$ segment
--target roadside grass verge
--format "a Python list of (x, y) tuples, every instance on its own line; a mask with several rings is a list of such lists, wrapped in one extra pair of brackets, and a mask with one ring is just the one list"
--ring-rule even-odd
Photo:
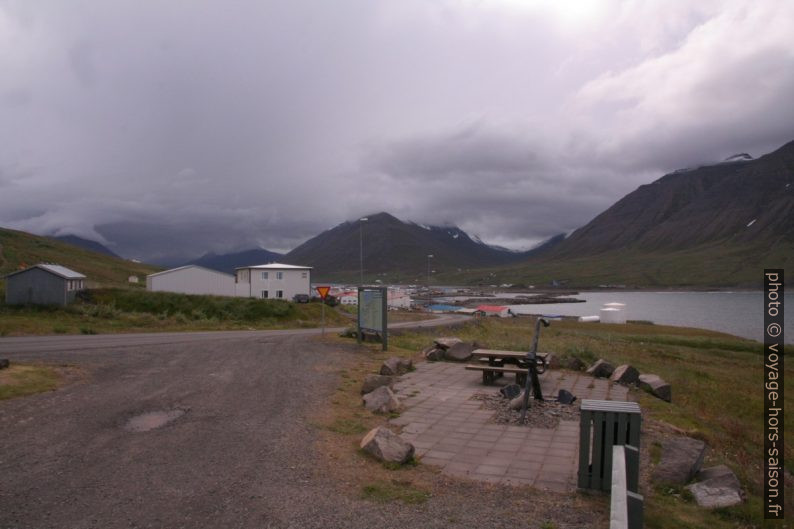
[(14, 363), (9, 367), (0, 371), (0, 400), (15, 398), (53, 390), (57, 388), (60, 382), (61, 378), (57, 370), (52, 366), (18, 364)]
[[(81, 299), (66, 307), (44, 306), (8, 306), (0, 301), (0, 336), (42, 335), (51, 334), (80, 334), (217, 330), (248, 330), (320, 327), (322, 306), (318, 303), (296, 304), (282, 300), (267, 300), (213, 296), (203, 296), (121, 289), (97, 289), (88, 291)], [(341, 326), (350, 322), (333, 310), (325, 310), (326, 326)]]
[[(656, 489), (642, 491), (646, 498), (646, 524), (647, 528), (700, 527), (712, 529), (762, 526), (763, 431), (761, 421), (763, 405), (763, 360), (761, 344), (721, 333), (697, 329), (639, 324), (613, 325), (567, 321), (553, 321), (550, 327), (541, 332), (538, 349), (562, 356), (577, 356), (587, 363), (602, 357), (615, 365), (629, 363), (641, 372), (657, 374), (672, 385), (672, 403), (664, 402), (636, 389), (629, 394), (641, 404), (647, 427), (654, 423), (664, 423), (707, 442), (710, 448), (705, 465), (725, 463), (735, 471), (748, 495), (748, 501), (741, 506), (709, 512), (699, 508), (685, 495), (665, 493)], [(477, 341), (482, 347), (524, 351), (529, 350), (535, 319), (517, 318), (505, 320), (486, 320), (446, 332), (467, 341)], [(432, 343), (432, 339), (442, 333), (437, 330), (418, 330), (390, 337), (390, 343), (399, 348), (418, 351)], [(790, 409), (794, 385), (794, 370), (790, 366), (786, 371), (786, 403)], [(790, 445), (784, 450), (787, 472), (794, 472), (794, 451)], [(786, 437), (794, 436), (794, 421), (788, 421), (784, 426)], [(786, 508), (794, 510), (793, 496), (789, 496)], [(791, 357), (792, 347), (787, 346), (784, 354)], [(651, 443), (640, 448), (655, 451)]]
[(361, 497), (367, 500), (385, 503), (386, 502), (400, 501), (407, 504), (420, 504), (426, 502), (430, 496), (429, 492), (419, 488), (409, 481), (392, 480), (390, 481), (378, 481), (364, 485), (362, 489)]

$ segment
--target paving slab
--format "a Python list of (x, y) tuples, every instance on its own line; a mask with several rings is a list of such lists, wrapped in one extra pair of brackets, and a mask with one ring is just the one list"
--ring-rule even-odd
[[(502, 377), (493, 385), (485, 386), (480, 373), (465, 370), (463, 365), (443, 362), (423, 362), (415, 366), (416, 370), (401, 377), (393, 389), (405, 407), (404, 413), (389, 422), (403, 427), (403, 436), (414, 444), (423, 463), (440, 467), (445, 474), (499, 484), (528, 485), (558, 492), (575, 491), (578, 458), (579, 424), (577, 420), (563, 420), (553, 429), (493, 423), (494, 411), (481, 408), (481, 402), (471, 399), (477, 393), (496, 392), (499, 387), (514, 382), (513, 375)], [(539, 377), (544, 397), (555, 398), (561, 388), (571, 392), (579, 399), (627, 400), (628, 388), (618, 384), (611, 384), (608, 379), (595, 379), (586, 374), (559, 370), (549, 370)]]

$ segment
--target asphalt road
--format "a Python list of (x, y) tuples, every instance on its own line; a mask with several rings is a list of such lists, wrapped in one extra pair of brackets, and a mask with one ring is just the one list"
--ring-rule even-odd
[[(318, 329), (304, 329), (271, 330), (257, 331), (225, 331), (191, 332), (107, 334), (93, 335), (64, 335), (9, 337), (0, 338), (0, 354), (30, 352), (82, 350), (137, 346), (191, 343), (203, 343), (213, 341), (225, 341), (230, 339), (261, 338), (284, 336), (304, 336), (319, 335), (322, 331)], [(402, 322), (389, 325), (389, 329), (422, 328), (458, 324), (471, 318), (467, 316), (457, 315), (445, 315), (434, 319), (415, 322)], [(325, 332), (340, 332), (344, 327), (327, 328)]]

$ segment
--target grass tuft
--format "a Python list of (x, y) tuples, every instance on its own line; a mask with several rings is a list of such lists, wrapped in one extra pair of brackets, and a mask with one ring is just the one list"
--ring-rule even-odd
[(361, 497), (366, 500), (383, 503), (387, 503), (399, 501), (408, 504), (419, 504), (424, 503), (430, 498), (430, 494), (424, 490), (413, 485), (408, 481), (404, 481), (392, 480), (391, 482), (381, 481), (375, 482), (362, 486)]

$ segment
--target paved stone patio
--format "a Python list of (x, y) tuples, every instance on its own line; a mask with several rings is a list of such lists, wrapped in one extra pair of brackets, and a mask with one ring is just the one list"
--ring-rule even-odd
[[(413, 443), (423, 463), (440, 466), (444, 473), (500, 484), (530, 485), (560, 492), (575, 490), (578, 459), (579, 421), (563, 420), (553, 429), (492, 423), (494, 411), (481, 408), (482, 401), (470, 399), (475, 393), (496, 392), (500, 386), (514, 382), (514, 375), (507, 374), (491, 386), (483, 386), (481, 372), (466, 371), (463, 364), (442, 362), (424, 362), (417, 365), (415, 371), (404, 375), (394, 388), (405, 409), (401, 415), (389, 422), (403, 426), (402, 436)], [(544, 397), (555, 397), (560, 389), (566, 389), (581, 399), (626, 400), (628, 388), (602, 379), (595, 379), (583, 373), (555, 370), (549, 370), (540, 377)]]

